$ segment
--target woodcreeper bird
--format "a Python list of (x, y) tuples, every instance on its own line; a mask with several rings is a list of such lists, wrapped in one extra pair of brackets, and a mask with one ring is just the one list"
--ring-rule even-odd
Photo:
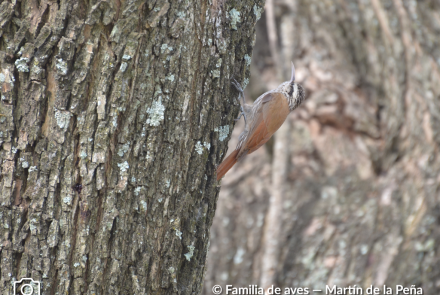
[(240, 93), (239, 99), (241, 107), (241, 111), (239, 116), (236, 120), (240, 119), (243, 115), (245, 122), (245, 130), (240, 134), (238, 144), (236, 148), (217, 168), (217, 180), (220, 180), (236, 163), (247, 155), (255, 151), (267, 142), (280, 127), (283, 124), (289, 113), (299, 106), (305, 100), (305, 93), (303, 87), (299, 84), (295, 84), (295, 69), (292, 62), (292, 69), (291, 80), (281, 84), (275, 89), (267, 92), (258, 97), (252, 105), (246, 104), (243, 90), (238, 82), (234, 80), (232, 83)]

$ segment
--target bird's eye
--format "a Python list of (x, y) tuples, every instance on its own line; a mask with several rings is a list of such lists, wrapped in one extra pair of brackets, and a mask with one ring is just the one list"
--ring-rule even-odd
[(291, 96), (293, 94), (294, 88), (294, 83), (292, 83), (291, 82), (290, 87), (288, 94), (289, 92), (289, 96)]

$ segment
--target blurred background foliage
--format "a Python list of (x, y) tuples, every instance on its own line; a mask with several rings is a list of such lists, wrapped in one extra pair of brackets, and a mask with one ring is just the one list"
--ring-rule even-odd
[[(248, 103), (264, 92), (289, 79), (290, 61), (295, 63), (297, 82), (305, 86), (308, 101), (293, 112), (271, 142), (236, 165), (223, 180), (215, 218), (211, 231), (211, 241), (204, 287), (204, 294), (212, 294), (211, 287), (216, 284), (243, 287), (253, 284), (261, 286), (325, 288), (325, 285), (391, 286), (400, 285), (423, 287), (424, 294), (440, 294), (440, 204), (440, 156), (440, 5), (439, 1), (378, 0), (268, 0), (262, 17), (257, 26), (256, 44), (253, 52), (250, 83), (246, 89)], [(228, 152), (234, 149), (245, 122), (241, 121), (236, 124)]]

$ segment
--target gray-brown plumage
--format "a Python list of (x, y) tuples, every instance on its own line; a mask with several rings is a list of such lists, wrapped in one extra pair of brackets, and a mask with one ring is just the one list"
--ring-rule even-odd
[(252, 105), (245, 104), (244, 93), (240, 85), (235, 80), (233, 84), (240, 92), (242, 100), (240, 100), (241, 108), (241, 113), (239, 117), (244, 116), (245, 122), (245, 128), (239, 137), (239, 142), (236, 148), (217, 168), (217, 180), (220, 180), (233, 165), (239, 160), (258, 149), (268, 141), (275, 132), (283, 124), (289, 113), (301, 104), (305, 98), (305, 93), (302, 86), (294, 83), (295, 79), (295, 69), (292, 62), (292, 73), (291, 80), (281, 84), (275, 89), (265, 93), (258, 97)]

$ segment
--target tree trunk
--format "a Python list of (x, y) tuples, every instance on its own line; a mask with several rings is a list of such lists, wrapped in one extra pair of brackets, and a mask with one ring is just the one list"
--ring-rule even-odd
[[(308, 102), (290, 115), (292, 127), (290, 132), (289, 159), (281, 210), (277, 216), (282, 228), (274, 245), (278, 245), (273, 281), (269, 282), (279, 288), (298, 287), (325, 290), (325, 285), (343, 287), (357, 285), (365, 289), (371, 285), (392, 287), (394, 295), (398, 286), (423, 288), (424, 295), (435, 295), (440, 293), (440, 209), (440, 40), (440, 6), (438, 1), (374, 0), (369, 1), (317, 0), (275, 1), (278, 37), (283, 51), (293, 49), (293, 54), (284, 54), (285, 65), (294, 60), (298, 81), (306, 87)], [(240, 163), (224, 178), (213, 229), (204, 294), (211, 294), (212, 285), (247, 287), (252, 284), (267, 287), (262, 279), (271, 274), (262, 273), (267, 242), (265, 236), (274, 215), (269, 209), (274, 195), (272, 176), (271, 155), (262, 151)], [(250, 83), (250, 96), (255, 97), (263, 92), (261, 84), (274, 84), (276, 69), (267, 61), (270, 56), (269, 43), (264, 23), (258, 23), (256, 48), (253, 59), (260, 71)]]
[(41, 294), (200, 294), (204, 273), (211, 226), (219, 190), (214, 168), (226, 153), (226, 147), (238, 110), (237, 93), (229, 89), (232, 76), (241, 81), (247, 79), (255, 36), (254, 28), (264, 5), (262, 1), (242, 1), (233, 3), (221, 1), (44, 1), (0, 1), (0, 64), (1, 68), (0, 139), (1, 152), (0, 207), (1, 294), (12, 294), (14, 282), (27, 277), (41, 282)]

